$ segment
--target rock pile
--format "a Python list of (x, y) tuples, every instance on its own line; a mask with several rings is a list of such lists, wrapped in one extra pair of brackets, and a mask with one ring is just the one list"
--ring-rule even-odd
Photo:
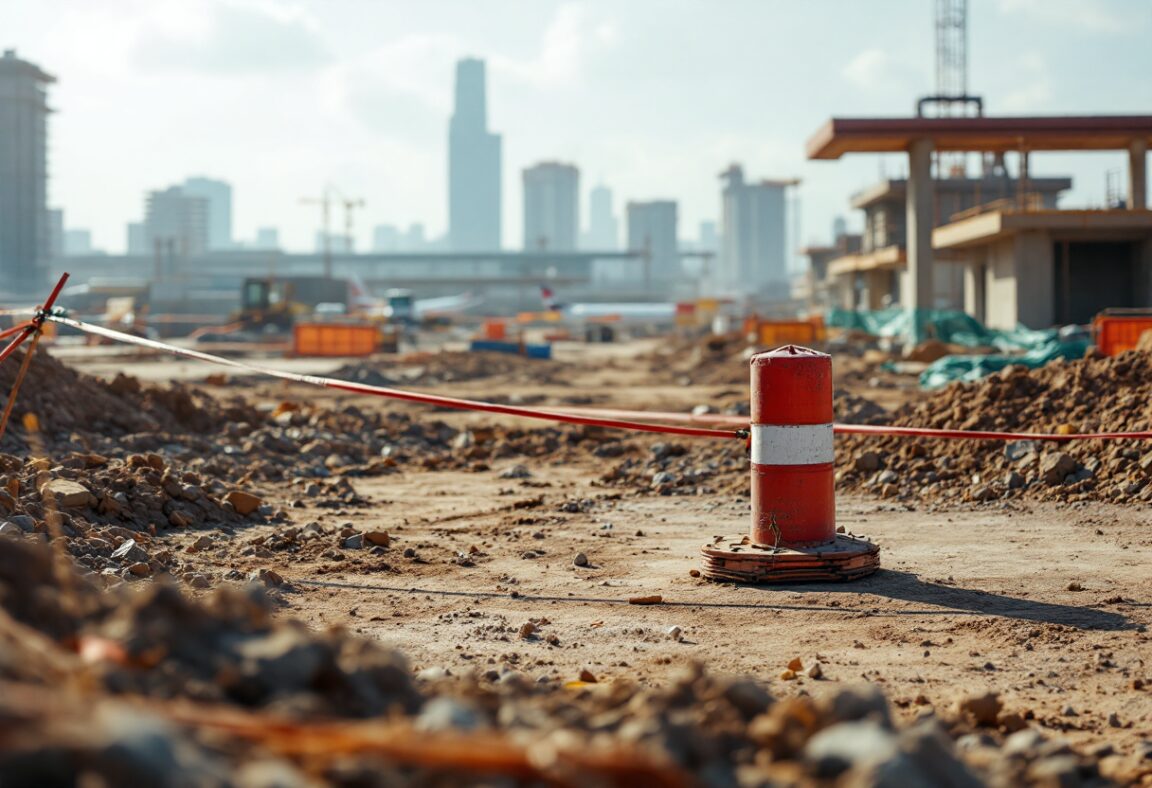
[[(840, 487), (875, 491), (884, 496), (904, 499), (990, 501), (1018, 498), (1055, 500), (1152, 501), (1152, 450), (1147, 441), (1112, 442), (1088, 441), (1061, 444), (1023, 440), (1010, 442), (934, 440), (868, 436), (844, 438), (837, 446)], [(1131, 352), (1110, 358), (1096, 356), (1077, 361), (1057, 361), (1035, 371), (1011, 366), (976, 384), (954, 384), (917, 403), (906, 406), (892, 415), (892, 425), (946, 429), (1058, 433), (1152, 430), (1152, 353)]]
[(272, 507), (250, 492), (232, 487), (165, 460), (159, 454), (133, 454), (119, 460), (89, 453), (65, 455), (57, 464), (38, 457), (25, 461), (11, 455), (0, 455), (0, 537), (55, 542), (88, 571), (110, 578), (136, 579), (163, 573), (180, 576), (195, 587), (207, 587), (207, 579), (155, 537), (163, 532), (210, 528), (229, 531), (247, 524), (263, 522), (274, 516)]
[(761, 681), (718, 677), (689, 664), (662, 687), (642, 687), (629, 680), (601, 683), (588, 670), (567, 685), (530, 681), (510, 664), (458, 678), (426, 672), (414, 679), (402, 655), (338, 630), (321, 633), (273, 616), (262, 590), (224, 590), (197, 602), (164, 584), (102, 593), (72, 574), (45, 547), (0, 539), (0, 714), (5, 731), (0, 773), (14, 784), (161, 784), (179, 775), (181, 783), (255, 785), (501, 784), (551, 782), (560, 784), (889, 785), (1110, 785), (1093, 761), (1029, 728), (1023, 716), (1005, 710), (995, 696), (964, 700), (953, 709), (929, 707), (912, 725), (898, 725), (882, 692), (875, 686), (830, 688), (819, 696), (774, 697)]

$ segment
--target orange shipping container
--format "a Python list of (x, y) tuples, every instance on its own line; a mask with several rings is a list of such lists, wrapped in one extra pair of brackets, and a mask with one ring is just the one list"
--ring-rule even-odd
[(758, 324), (757, 333), (758, 344), (764, 347), (775, 347), (791, 344), (809, 345), (815, 343), (817, 339), (817, 329), (813, 324), (807, 321), (763, 321)]
[(1097, 346), (1103, 354), (1113, 356), (1128, 350), (1135, 349), (1143, 332), (1152, 330), (1152, 315), (1134, 316), (1101, 315), (1094, 320), (1093, 327)]
[(363, 325), (332, 323), (304, 323), (294, 325), (293, 340), (293, 353), (298, 356), (366, 356), (376, 352), (380, 344), (381, 336), (378, 327), (371, 325)]
[(505, 321), (501, 320), (486, 320), (483, 324), (483, 338), (487, 340), (500, 341), (504, 340), (507, 334)]

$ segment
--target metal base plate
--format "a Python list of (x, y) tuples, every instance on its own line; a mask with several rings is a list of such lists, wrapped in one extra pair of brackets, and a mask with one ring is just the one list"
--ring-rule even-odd
[(871, 574), (879, 568), (879, 547), (865, 538), (847, 534), (837, 534), (834, 542), (816, 547), (780, 548), (752, 543), (748, 536), (720, 537), (712, 544), (702, 546), (704, 576), (714, 580), (750, 583), (831, 582), (854, 580)]

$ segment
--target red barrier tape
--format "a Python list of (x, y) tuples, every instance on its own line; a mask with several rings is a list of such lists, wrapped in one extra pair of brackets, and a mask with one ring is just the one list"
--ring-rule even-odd
[[(748, 417), (659, 411), (653, 412), (616, 409), (572, 408), (559, 412), (509, 406), (366, 385), (333, 379), (278, 371), (146, 339), (58, 316), (45, 316), (47, 320), (119, 341), (151, 348), (186, 357), (294, 381), (357, 393), (446, 407), (584, 425), (695, 437), (726, 438), (744, 438), (749, 422)], [(834, 434), (892, 435), (938, 439), (1016, 441), (1029, 440), (1061, 443), (1083, 440), (1152, 440), (1152, 431), (1085, 433), (1070, 434), (955, 430), (835, 423)], [(658, 421), (675, 421), (733, 427), (737, 430), (707, 429), (645, 423), (634, 419)]]
[(426, 394), (383, 387), (373, 386), (317, 376), (303, 375), (258, 366), (119, 332), (114, 330), (58, 316), (47, 315), (46, 320), (82, 331), (115, 340), (206, 362), (240, 369), (292, 381), (350, 392), (457, 409), (485, 412), (572, 424), (694, 437), (745, 439), (745, 435), (739, 431), (658, 425), (639, 422), (599, 418)]

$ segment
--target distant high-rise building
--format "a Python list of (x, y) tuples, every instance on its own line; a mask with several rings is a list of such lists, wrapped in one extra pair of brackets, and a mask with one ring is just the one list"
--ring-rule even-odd
[(48, 209), (48, 230), (49, 234), (48, 253), (49, 260), (56, 261), (64, 255), (64, 209)]
[(54, 78), (32, 63), (19, 59), (14, 50), (6, 50), (0, 58), (0, 287), (17, 291), (33, 289), (42, 283), (49, 259), (50, 229), (47, 199), (48, 168), (47, 155), (47, 119), (50, 111), (47, 102), (47, 86), (55, 82)]
[(126, 225), (126, 250), (128, 255), (148, 255), (152, 253), (149, 247), (143, 222), (131, 222)]
[(648, 256), (645, 265), (649, 279), (654, 282), (665, 283), (678, 279), (681, 273), (678, 239), (678, 215), (677, 204), (673, 201), (661, 200), (644, 202), (628, 202), (627, 207), (627, 248), (631, 251), (643, 252)]
[(372, 251), (386, 253), (399, 251), (401, 232), (396, 226), (388, 224), (382, 224), (374, 227), (373, 232), (373, 238)]
[(583, 245), (586, 250), (615, 251), (619, 248), (619, 222), (613, 210), (613, 196), (611, 190), (602, 184), (591, 189), (589, 196), (589, 220), (588, 229), (583, 240)]
[[(350, 236), (342, 233), (328, 233), (328, 251), (334, 254), (348, 254), (352, 252), (352, 245)], [(320, 253), (325, 251), (325, 234), (322, 230), (315, 233), (315, 252)]]
[(576, 251), (579, 228), (579, 171), (575, 166), (554, 162), (544, 162), (523, 170), (524, 222), (524, 250)]
[(93, 249), (91, 235), (90, 231), (86, 229), (71, 229), (64, 232), (64, 254), (68, 256), (92, 255)]
[(257, 229), (255, 245), (261, 249), (279, 249), (280, 245), (278, 228), (272, 227), (262, 227)]
[(832, 237), (834, 242), (843, 236), (847, 236), (847, 224), (846, 219), (842, 216), (838, 215), (833, 219), (832, 228)]
[(488, 131), (487, 114), (485, 62), (478, 59), (468, 58), (458, 62), (456, 68), (455, 102), (449, 128), (449, 243), (454, 251), (493, 251), (501, 248), (502, 195), (501, 180), (501, 137)]
[(182, 187), (185, 194), (206, 199), (208, 203), (208, 248), (214, 250), (222, 250), (230, 248), (233, 244), (232, 227), (232, 186), (226, 182), (202, 177), (187, 178)]
[(698, 245), (700, 251), (715, 253), (719, 251), (719, 239), (716, 222), (712, 221), (702, 221), (699, 226), (699, 234)]
[(722, 219), (720, 259), (721, 287), (746, 293), (788, 297), (789, 289), (786, 251), (786, 188), (796, 184), (794, 180), (763, 181), (751, 183), (745, 181), (742, 167), (734, 164), (722, 173)]
[(149, 192), (146, 199), (144, 226), (146, 254), (157, 254), (165, 259), (182, 258), (201, 254), (208, 249), (208, 199), (187, 195), (181, 187), (174, 186), (165, 190)]

